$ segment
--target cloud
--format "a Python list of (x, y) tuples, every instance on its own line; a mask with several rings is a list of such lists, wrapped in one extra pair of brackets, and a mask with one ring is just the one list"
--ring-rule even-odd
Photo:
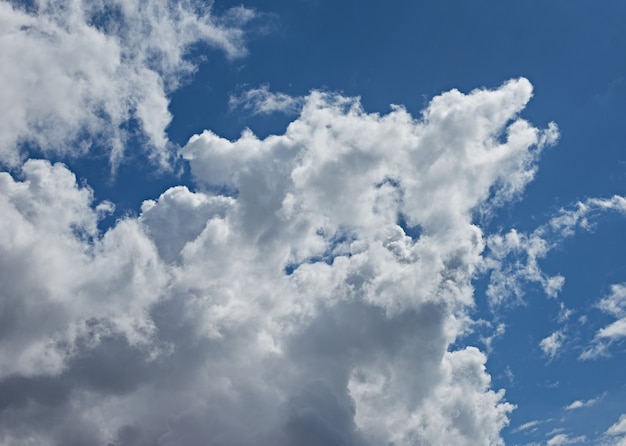
[(622, 414), (624, 415), (621, 415), (618, 421), (607, 429), (606, 434), (609, 435), (619, 435), (626, 434), (626, 414)]
[(515, 428), (512, 432), (515, 433), (525, 431), (531, 429), (534, 431), (537, 425), (541, 424), (542, 422), (538, 420), (534, 420), (527, 422)]
[[(597, 219), (604, 214), (611, 211), (626, 215), (626, 198), (616, 195), (610, 198), (592, 198), (578, 202), (570, 209), (562, 209), (546, 223), (529, 233), (523, 233), (513, 228), (504, 234), (494, 234), (487, 237), (486, 244), (488, 250), (482, 268), (490, 274), (487, 294), (493, 307), (509, 301), (512, 296), (519, 302), (524, 296), (525, 284), (538, 283), (548, 297), (555, 298), (563, 287), (566, 278), (559, 275), (549, 276), (542, 271), (538, 262), (547, 256), (550, 251), (562, 244), (565, 239), (574, 235), (577, 229), (593, 230)], [(622, 327), (618, 324), (606, 333), (620, 335)]]
[(564, 408), (567, 410), (573, 410), (577, 409), (594, 405), (603, 397), (603, 395), (599, 396), (599, 397), (585, 401), (580, 400), (576, 400)]
[(4, 284), (2, 298), (2, 340), (0, 344), (0, 378), (11, 376), (54, 376), (64, 372), (68, 360), (80, 350), (79, 342), (86, 345), (97, 344), (100, 338), (117, 334), (122, 335), (131, 346), (151, 348), (155, 327), (146, 312), (161, 294), (159, 290), (168, 280), (152, 243), (144, 234), (139, 224), (131, 219), (123, 220), (101, 238), (98, 233), (97, 222), (110, 207), (108, 203), (92, 207), (93, 194), (89, 188), (77, 186), (75, 176), (62, 165), (40, 160), (29, 160), (22, 168), (23, 181), (16, 181), (5, 172), (0, 173), (0, 211), (2, 215), (0, 245), (0, 276)]
[(139, 217), (127, 216), (102, 233), (97, 224), (112, 205), (93, 203), (93, 193), (62, 165), (39, 160), (27, 161), (18, 174), (0, 174), (0, 272), (3, 285), (2, 306), (0, 442), (6, 444), (71, 445), (93, 444), (148, 445), (433, 444), (503, 444), (500, 434), (515, 406), (505, 401), (503, 390), (492, 389), (484, 354), (474, 347), (456, 348), (455, 341), (471, 324), (469, 313), (474, 305), (472, 280), (483, 271), (485, 236), (475, 221), (476, 214), (520, 195), (536, 169), (535, 161), (548, 136), (518, 116), (532, 95), (532, 87), (526, 79), (516, 79), (494, 90), (450, 91), (434, 98), (418, 120), (400, 106), (385, 115), (365, 113), (357, 99), (313, 91), (305, 100), (301, 113), (282, 134), (260, 140), (248, 130), (233, 142), (208, 131), (193, 137), (181, 152), (190, 163), (196, 190), (178, 186), (143, 204)]
[[(489, 284), (486, 292), (492, 306), (500, 305), (512, 296), (521, 301), (527, 283), (539, 283), (548, 297), (556, 297), (564, 284), (565, 278), (559, 275), (549, 277), (542, 271), (539, 265), (539, 259), (546, 257), (552, 247), (542, 236), (540, 229), (528, 235), (513, 229), (505, 234), (493, 234), (487, 239), (488, 255), (484, 264), (485, 269), (490, 271)], [(521, 258), (526, 260), (511, 261), (513, 258), (517, 259)]]
[(214, 17), (209, 7), (197, 1), (156, 0), (148, 2), (115, 0), (110, 2), (79, 0), (68, 2), (57, 0), (42, 0), (35, 2), (4, 1), (0, 2), (0, 49), (6, 62), (0, 70), (0, 101), (3, 105), (0, 115), (0, 163), (16, 167), (27, 152), (22, 146), (26, 143), (47, 154), (78, 155), (85, 153), (92, 144), (107, 150), (114, 164), (122, 157), (130, 134), (123, 129), (136, 125), (147, 141), (145, 147), (152, 159), (165, 165), (170, 155), (165, 130), (171, 119), (167, 95), (196, 69), (186, 54), (191, 45), (201, 43), (221, 49), (231, 58), (245, 54), (243, 24), (252, 17), (253, 11), (238, 7), (224, 17)]
[(604, 435), (612, 438), (610, 439), (612, 440), (610, 444), (614, 444), (617, 446), (621, 446), (626, 445), (626, 414), (622, 414), (617, 422), (608, 428)]
[(296, 114), (303, 104), (305, 98), (299, 97), (294, 97), (281, 92), (275, 93), (271, 92), (267, 83), (258, 88), (248, 89), (229, 96), (229, 107), (231, 110), (239, 108), (250, 112), (256, 114), (264, 115), (278, 112), (290, 114)]
[(565, 445), (569, 444), (582, 443), (586, 441), (586, 436), (571, 437), (566, 434), (558, 434), (553, 437), (546, 442), (547, 446), (554, 446)]
[(545, 355), (549, 356), (550, 360), (554, 359), (562, 345), (565, 339), (565, 333), (559, 330), (553, 333), (540, 341), (539, 345)]
[(617, 320), (597, 331), (592, 345), (588, 348), (580, 355), (580, 359), (586, 360), (608, 355), (608, 350), (610, 343), (614, 342), (626, 337), (626, 284), (613, 284), (609, 295), (599, 301), (597, 307), (603, 312), (618, 318)]

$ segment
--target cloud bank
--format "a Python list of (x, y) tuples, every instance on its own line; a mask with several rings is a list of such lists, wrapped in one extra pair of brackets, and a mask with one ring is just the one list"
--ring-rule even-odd
[[(475, 217), (517, 197), (535, 174), (537, 155), (558, 136), (555, 125), (542, 132), (518, 116), (533, 93), (528, 80), (517, 78), (494, 90), (480, 89), (467, 94), (452, 90), (434, 98), (418, 119), (399, 106), (384, 115), (366, 113), (356, 99), (315, 91), (305, 98), (301, 113), (282, 134), (260, 140), (248, 130), (233, 142), (208, 131), (192, 137), (181, 153), (190, 164), (197, 189), (178, 186), (143, 204), (139, 217), (124, 217), (102, 234), (97, 222), (113, 209), (111, 202), (94, 203), (92, 191), (61, 164), (29, 159), (15, 174), (0, 173), (0, 272), (3, 288), (0, 348), (0, 442), (9, 445), (198, 445), (203, 444), (252, 445), (503, 444), (499, 434), (514, 406), (504, 400), (504, 391), (491, 388), (485, 355), (474, 347), (454, 348), (453, 343), (468, 329), (474, 294), (472, 280), (484, 271), (486, 241)], [(2, 5), (8, 15), (36, 21), (33, 16)]]

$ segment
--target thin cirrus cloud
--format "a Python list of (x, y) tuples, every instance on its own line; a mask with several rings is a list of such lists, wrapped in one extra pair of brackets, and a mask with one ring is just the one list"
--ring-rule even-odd
[[(284, 134), (260, 140), (249, 131), (233, 142), (207, 131), (192, 138), (182, 152), (190, 164), (197, 191), (178, 186), (143, 204), (139, 217), (126, 216), (101, 235), (96, 224), (113, 205), (93, 203), (93, 193), (62, 165), (34, 159), (24, 163), (19, 180), (5, 172), (0, 176), (2, 216), (2, 274), (12, 282), (3, 303), (7, 322), (0, 350), (5, 407), (12, 415), (1, 420), (4, 443), (71, 444), (201, 444), (220, 441), (229, 444), (414, 444), (501, 444), (500, 432), (514, 406), (504, 400), (504, 391), (492, 389), (485, 367), (486, 356), (474, 347), (450, 348), (467, 326), (473, 298), (472, 278), (479, 273), (485, 241), (482, 229), (472, 222), (475, 210), (519, 193), (531, 178), (537, 154), (555, 130), (540, 131), (518, 116), (533, 92), (529, 81), (518, 78), (494, 90), (477, 90), (465, 95), (455, 90), (435, 97), (417, 120), (400, 107), (385, 115), (365, 113), (358, 100), (314, 91)], [(419, 232), (409, 235), (398, 223), (398, 215)], [(216, 184), (228, 186), (229, 196), (210, 193)]]

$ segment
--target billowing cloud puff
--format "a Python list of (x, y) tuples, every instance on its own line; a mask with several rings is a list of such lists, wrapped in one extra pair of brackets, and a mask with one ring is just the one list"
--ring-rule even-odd
[(123, 129), (135, 121), (147, 139), (148, 152), (156, 161), (163, 162), (168, 158), (166, 128), (171, 119), (166, 94), (176, 88), (181, 79), (193, 71), (195, 66), (185, 58), (188, 47), (195, 43), (204, 43), (224, 50), (229, 57), (236, 57), (245, 52), (241, 25), (251, 18), (253, 13), (243, 8), (232, 9), (227, 17), (217, 18), (211, 15), (210, 7), (199, 1), (158, 0), (147, 2), (137, 0), (87, 1), (42, 0), (24, 2), (0, 0), (0, 51), (5, 62), (0, 68), (0, 104), (0, 163), (18, 166), (22, 153), (20, 146), (24, 143), (34, 145), (45, 153), (78, 155), (87, 151), (94, 142), (107, 149), (114, 163), (122, 156), (127, 135)]
[(316, 92), (307, 97), (300, 115), (281, 135), (260, 139), (248, 131), (232, 142), (207, 131), (192, 138), (182, 152), (190, 164), (198, 188), (175, 187), (143, 205), (139, 217), (126, 217), (101, 234), (96, 223), (112, 205), (93, 203), (93, 194), (62, 165), (28, 160), (18, 176), (0, 174), (0, 239), (2, 284), (2, 337), (0, 341), (0, 440), (3, 444), (72, 445), (254, 445), (503, 444), (499, 433), (513, 408), (490, 384), (485, 355), (473, 347), (455, 349), (451, 345), (466, 330), (473, 301), (472, 281), (483, 269), (484, 234), (474, 218), (520, 193), (533, 176), (538, 152), (557, 137), (554, 125), (542, 132), (518, 116), (533, 93), (529, 81), (518, 78), (494, 90), (477, 90), (467, 94), (454, 90), (434, 98), (418, 120), (399, 106), (386, 115), (365, 113), (357, 100)]

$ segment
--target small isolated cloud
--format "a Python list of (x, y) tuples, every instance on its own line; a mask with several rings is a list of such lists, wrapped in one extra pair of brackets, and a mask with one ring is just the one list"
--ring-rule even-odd
[(558, 428), (554, 428), (545, 434), (547, 435), (545, 436), (553, 436), (557, 434), (561, 433), (565, 431), (565, 428), (561, 427), (556, 427)]
[(519, 426), (512, 430), (513, 434), (514, 433), (531, 430), (532, 428), (533, 432), (537, 426), (541, 424), (542, 422), (538, 420), (533, 420)]
[(554, 359), (562, 345), (566, 337), (562, 330), (560, 330), (553, 333), (540, 341), (539, 345), (544, 354), (550, 358), (550, 360)]
[(270, 92), (268, 83), (256, 88), (244, 90), (229, 97), (229, 107), (231, 110), (239, 108), (250, 112), (253, 114), (266, 115), (264, 114), (278, 113), (293, 114), (297, 113), (304, 103), (304, 98), (300, 97), (295, 97), (279, 92)]
[(553, 437), (546, 442), (547, 446), (556, 446), (572, 444), (580, 443), (584, 443), (586, 440), (586, 436), (571, 437), (566, 434), (558, 434)]
[(586, 407), (594, 405), (599, 401), (602, 399), (603, 395), (602, 395), (593, 399), (585, 400), (587, 401), (580, 400), (576, 400), (574, 401), (570, 404), (565, 407), (565, 409), (569, 411)]
[(615, 284), (610, 287), (610, 292), (608, 296), (600, 300), (600, 301), (597, 305), (599, 309), (606, 313), (618, 317), (626, 316), (626, 283), (622, 283), (620, 284)]
[(609, 295), (599, 301), (597, 307), (605, 313), (618, 318), (617, 320), (602, 328), (597, 331), (593, 342), (591, 346), (584, 350), (579, 359), (587, 360), (609, 355), (608, 347), (611, 343), (620, 340), (626, 336), (626, 284), (621, 284), (615, 284), (611, 286)]
[(567, 308), (563, 302), (560, 302), (560, 308), (558, 318), (558, 322), (562, 323), (567, 321), (572, 315), (573, 314), (573, 310)]

